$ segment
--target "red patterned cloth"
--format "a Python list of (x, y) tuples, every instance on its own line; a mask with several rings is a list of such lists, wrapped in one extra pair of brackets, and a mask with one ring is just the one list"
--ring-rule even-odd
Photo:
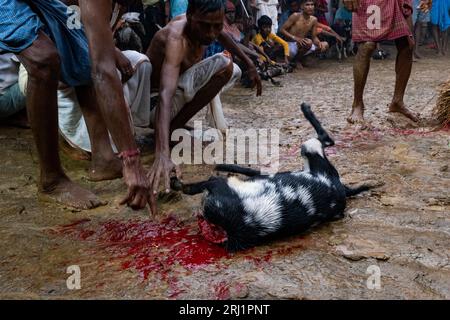
[[(368, 41), (377, 42), (385, 40), (394, 40), (406, 36), (413, 35), (407, 23), (407, 19), (412, 13), (412, 0), (361, 0), (359, 9), (353, 15), (353, 42), (364, 42)], [(368, 22), (373, 21), (374, 14), (372, 10), (367, 9), (372, 5), (377, 5), (381, 10), (380, 28), (370, 29), (368, 25), (372, 25)]]

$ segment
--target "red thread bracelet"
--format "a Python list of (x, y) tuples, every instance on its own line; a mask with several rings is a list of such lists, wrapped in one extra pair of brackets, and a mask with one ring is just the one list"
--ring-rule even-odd
[(140, 151), (139, 149), (135, 149), (133, 150), (129, 150), (121, 152), (118, 156), (119, 158), (123, 160), (129, 158), (131, 158), (139, 156), (141, 152)]

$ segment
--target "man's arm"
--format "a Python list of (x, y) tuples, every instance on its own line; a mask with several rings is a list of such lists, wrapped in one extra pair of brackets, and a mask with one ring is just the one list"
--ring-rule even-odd
[(287, 31), (295, 24), (297, 17), (297, 13), (293, 13), (282, 27), (281, 29), (281, 33), (289, 40), (293, 42), (298, 42), (302, 39), (300, 39), (294, 35)]
[(136, 209), (145, 208), (148, 198), (148, 183), (140, 161), (127, 107), (124, 97), (123, 89), (117, 73), (115, 59), (115, 49), (112, 32), (109, 23), (111, 12), (111, 2), (107, 0), (90, 1), (86, 0), (80, 0), (81, 17), (85, 28), (89, 44), (89, 50), (92, 63), (92, 76), (100, 111), (108, 129), (118, 149), (122, 156), (124, 179), (128, 187), (127, 197), (120, 203), (127, 204)]
[(182, 39), (169, 36), (165, 50), (165, 58), (161, 69), (160, 90), (160, 100), (156, 118), (156, 154), (160, 153), (169, 156), (169, 135), (171, 118), (172, 102), (174, 96), (177, 88), (181, 66), (183, 58), (184, 46)]
[(161, 177), (163, 175), (165, 191), (170, 192), (170, 173), (175, 171), (179, 179), (181, 179), (181, 175), (178, 167), (171, 161), (169, 143), (172, 103), (177, 88), (181, 66), (185, 50), (183, 40), (178, 36), (169, 36), (166, 43), (165, 54), (165, 58), (161, 70), (161, 75), (159, 92), (160, 101), (156, 111), (155, 137), (156, 141), (155, 159), (151, 169), (148, 175), (150, 184), (151, 198), (150, 196), (151, 209), (153, 214), (157, 213), (156, 201), (155, 196), (158, 193)]
[(240, 58), (248, 67), (249, 77), (252, 82), (257, 88), (257, 96), (260, 96), (262, 93), (262, 87), (261, 80), (258, 74), (255, 66), (249, 57), (245, 54), (242, 51), (237, 45), (226, 33), (222, 31), (218, 37), (218, 41), (228, 50), (232, 53)]

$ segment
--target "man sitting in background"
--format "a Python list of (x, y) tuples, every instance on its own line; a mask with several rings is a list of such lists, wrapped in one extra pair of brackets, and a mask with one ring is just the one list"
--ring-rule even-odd
[(292, 14), (286, 23), (282, 27), (281, 31), (285, 38), (289, 41), (290, 55), (293, 58), (302, 57), (316, 51), (325, 52), (329, 47), (328, 43), (324, 41), (320, 41), (318, 37), (318, 20), (313, 16), (314, 12), (314, 0), (303, 0), (301, 6), (302, 12)]

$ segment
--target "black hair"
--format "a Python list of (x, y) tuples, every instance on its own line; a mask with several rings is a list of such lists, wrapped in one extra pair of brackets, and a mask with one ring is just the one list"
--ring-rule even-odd
[(301, 0), (300, 4), (302, 5), (306, 3), (307, 2), (313, 2), (314, 4), (315, 5), (316, 5), (316, 1), (314, 0)]
[(260, 30), (265, 26), (272, 26), (273, 23), (271, 18), (266, 15), (264, 15), (260, 17), (257, 22), (258, 26), (258, 27)]
[(187, 15), (192, 14), (197, 11), (203, 14), (207, 13), (214, 12), (221, 10), (225, 10), (225, 5), (224, 0), (189, 0), (188, 5), (187, 11)]

